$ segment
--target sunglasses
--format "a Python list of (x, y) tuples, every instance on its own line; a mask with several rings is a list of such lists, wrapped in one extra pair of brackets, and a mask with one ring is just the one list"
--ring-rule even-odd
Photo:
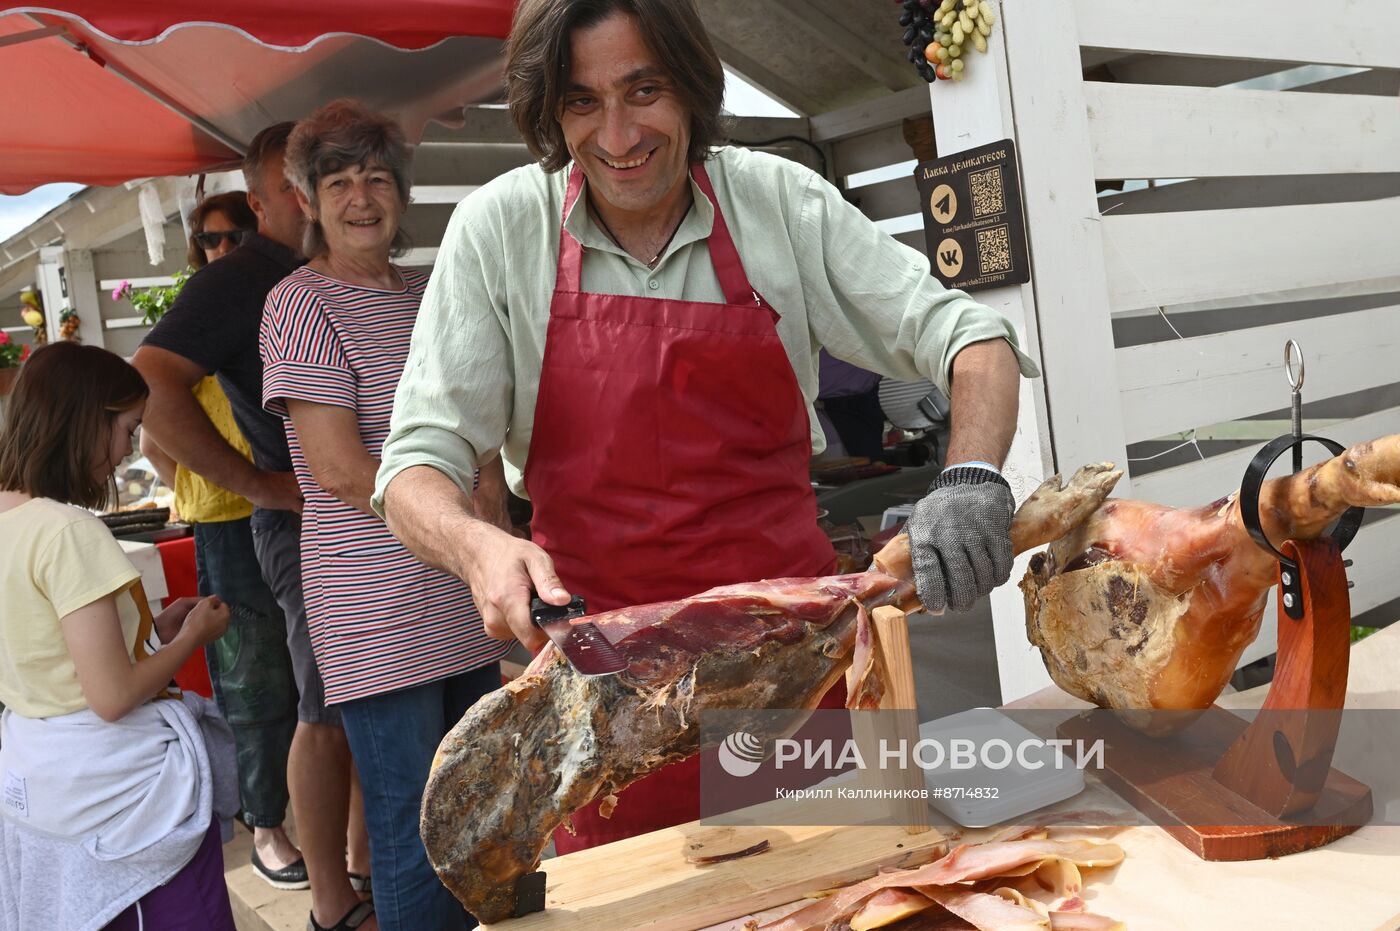
[(225, 237), (234, 246), (240, 245), (246, 234), (247, 230), (231, 230), (227, 231), (209, 231), (193, 234), (192, 239), (201, 249), (212, 250), (218, 248)]

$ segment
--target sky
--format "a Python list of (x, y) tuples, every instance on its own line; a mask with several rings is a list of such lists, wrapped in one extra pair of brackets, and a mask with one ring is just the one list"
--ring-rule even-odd
[(738, 116), (773, 117), (793, 117), (797, 114), (762, 92), (739, 76), (726, 69), (726, 93), (724, 106), (727, 111)]
[(72, 193), (82, 188), (81, 184), (59, 183), (41, 186), (23, 195), (15, 196), (0, 196), (0, 241), (4, 241), (63, 201)]
[[(56, 206), (82, 186), (77, 184), (61, 183), (41, 186), (21, 196), (0, 196), (0, 241), (4, 241)], [(727, 72), (725, 107), (729, 112), (742, 116), (765, 116), (772, 117), (795, 116), (791, 111), (732, 73)]]

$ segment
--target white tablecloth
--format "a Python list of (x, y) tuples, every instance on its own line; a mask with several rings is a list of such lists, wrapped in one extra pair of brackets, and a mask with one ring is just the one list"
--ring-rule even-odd
[(153, 616), (161, 612), (161, 601), (169, 594), (158, 549), (154, 544), (146, 542), (119, 540), (119, 543), (127, 557), (141, 574), (142, 585), (151, 607)]

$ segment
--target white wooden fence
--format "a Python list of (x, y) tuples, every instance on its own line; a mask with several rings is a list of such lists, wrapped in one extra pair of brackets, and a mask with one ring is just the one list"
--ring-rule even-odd
[[(1327, 402), (1347, 412), (1323, 432), (1344, 443), (1399, 432), (1400, 328), (1400, 112), (1394, 69), (1400, 68), (1400, 7), (1391, 0), (1353, 0), (1323, 11), (1300, 0), (1243, 0), (1230, 4), (1141, 0), (1004, 0), (989, 56), (973, 56), (965, 83), (936, 85), (931, 91), (941, 156), (1011, 136), (1020, 156), (1033, 267), (1031, 283), (978, 294), (1012, 314), (1038, 349), (1045, 375), (1035, 386), (1009, 468), (1026, 491), (1052, 466), (1068, 472), (1086, 462), (1111, 458), (1129, 469), (1118, 493), (1174, 505), (1204, 504), (1237, 488), (1254, 445), (1159, 469), (1140, 444), (1189, 436), (1196, 428), (1255, 418), (1288, 405), (1282, 350), (1286, 338), (1300, 341), (1307, 361), (1306, 403)], [(1400, 598), (1400, 515), (1374, 514), (1351, 547), (1354, 614)], [(1008, 587), (993, 597), (1004, 700), (1011, 700), (1048, 681), (1026, 642), (1019, 595)], [(1369, 70), (1328, 84), (1294, 90), (1244, 89), (1227, 85), (1301, 64), (1341, 65)], [(1145, 341), (1128, 337), (1128, 321), (1158, 313), (1193, 335)], [(1146, 190), (1101, 199), (1095, 185), (1113, 178), (1153, 181)], [(1267, 626), (1245, 660), (1273, 652), (1273, 629)], [(1085, 66), (1108, 63), (1110, 81), (1085, 80)], [(1361, 306), (1325, 302), (1338, 295), (1361, 296)], [(1271, 307), (1266, 320), (1242, 310)]]

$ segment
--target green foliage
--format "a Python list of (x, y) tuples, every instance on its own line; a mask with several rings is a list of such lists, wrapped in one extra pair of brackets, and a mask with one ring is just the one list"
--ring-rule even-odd
[(30, 352), (30, 347), (13, 341), (7, 333), (0, 331), (0, 369), (18, 367), (27, 359)]
[(113, 299), (125, 299), (134, 307), (141, 312), (143, 321), (146, 325), (151, 326), (158, 322), (173, 304), (193, 270), (186, 268), (175, 273), (173, 284), (166, 286), (156, 286), (145, 288), (134, 288), (125, 280), (113, 293)]
[(1352, 626), (1350, 629), (1350, 642), (1355, 643), (1366, 637), (1371, 635), (1377, 632), (1378, 628), (1361, 626)]

